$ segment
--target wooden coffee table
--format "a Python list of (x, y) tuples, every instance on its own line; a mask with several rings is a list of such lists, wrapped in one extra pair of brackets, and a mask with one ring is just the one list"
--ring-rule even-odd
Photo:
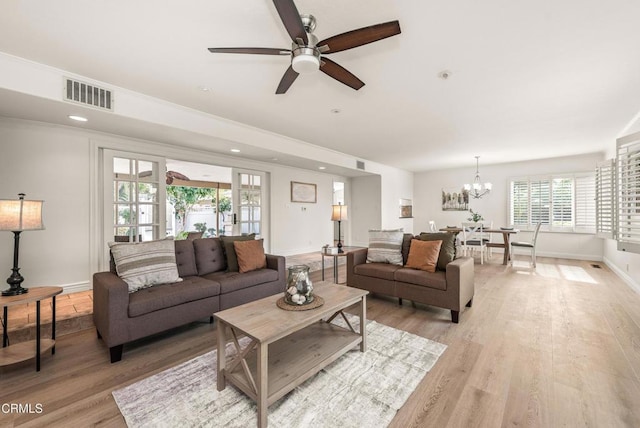
[[(217, 320), (217, 390), (224, 390), (227, 380), (257, 402), (259, 427), (267, 427), (267, 407), (279, 399), (351, 349), (359, 345), (361, 353), (366, 351), (366, 297), (368, 291), (322, 282), (314, 285), (314, 292), (325, 300), (324, 306), (304, 311), (287, 311), (277, 307), (276, 303), (283, 293), (219, 312), (213, 315)], [(360, 309), (360, 328), (357, 332), (347, 320), (343, 310), (357, 304)], [(226, 349), (227, 339), (227, 329), (237, 353), (231, 361), (227, 361)], [(330, 323), (338, 316), (342, 316), (347, 323), (348, 329)], [(239, 342), (239, 336), (248, 336), (252, 341), (243, 349)]]

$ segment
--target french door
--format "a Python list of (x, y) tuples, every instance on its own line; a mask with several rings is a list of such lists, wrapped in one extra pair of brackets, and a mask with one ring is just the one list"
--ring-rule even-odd
[[(165, 186), (165, 158), (104, 149), (103, 155), (103, 249), (106, 250), (108, 242), (136, 242), (147, 241), (164, 238), (166, 229)], [(107, 250), (104, 257), (108, 256)]]
[[(233, 234), (236, 235), (255, 233), (257, 238), (266, 238), (266, 234), (264, 228), (266, 224), (264, 215), (267, 211), (265, 208), (265, 203), (267, 199), (267, 190), (266, 175), (264, 172), (236, 169), (234, 167), (232, 177), (232, 186), (233, 196), (232, 200), (233, 212)], [(265, 244), (265, 250), (269, 247)]]

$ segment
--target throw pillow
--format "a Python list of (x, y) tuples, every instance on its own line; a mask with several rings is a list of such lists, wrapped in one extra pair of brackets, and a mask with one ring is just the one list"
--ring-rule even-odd
[(118, 276), (126, 282), (130, 293), (155, 285), (182, 281), (178, 273), (175, 254), (174, 240), (165, 239), (161, 240), (138, 243), (109, 243)]
[(243, 273), (267, 267), (266, 266), (266, 258), (263, 246), (263, 239), (258, 240), (244, 241), (234, 241), (233, 243), (238, 263), (240, 273)]
[(417, 269), (432, 273), (436, 271), (436, 266), (442, 243), (442, 241), (425, 241), (417, 239), (412, 239), (407, 262), (405, 267), (410, 268)]
[(446, 270), (446, 265), (456, 258), (456, 248), (455, 244), (456, 240), (456, 234), (447, 232), (439, 233), (427, 233), (423, 232), (415, 238), (425, 241), (432, 241), (441, 240), (442, 244), (438, 260), (437, 267), (438, 270)]
[(369, 246), (367, 254), (367, 262), (371, 262), (386, 263), (398, 265), (403, 265), (402, 249), (403, 235), (403, 229), (397, 229), (393, 230), (369, 230)]
[(236, 254), (233, 242), (242, 241), (255, 240), (255, 233), (247, 235), (235, 236), (221, 236), (220, 238), (223, 244), (223, 248), (225, 253), (225, 257), (227, 262), (227, 272), (238, 272), (239, 268)]

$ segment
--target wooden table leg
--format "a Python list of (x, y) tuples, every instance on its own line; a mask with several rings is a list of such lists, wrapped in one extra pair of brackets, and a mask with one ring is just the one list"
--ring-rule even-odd
[(322, 281), (326, 280), (325, 279), (325, 257), (322, 253), (321, 255), (322, 263), (321, 269)]
[(338, 284), (338, 256), (334, 256), (333, 259), (333, 265), (334, 279), (334, 283)]
[(367, 348), (367, 344), (366, 321), (367, 323), (366, 314), (366, 295), (362, 297), (361, 303), (360, 320), (360, 334), (362, 337), (362, 341), (360, 347), (361, 352), (365, 352)]
[(225, 352), (226, 346), (226, 340), (225, 331), (226, 327), (224, 323), (220, 320), (218, 320), (217, 329), (217, 390), (220, 391), (224, 390), (226, 386), (225, 376), (226, 356)]
[(3, 310), (3, 348), (8, 346), (8, 307), (4, 305)]
[(36, 371), (40, 372), (40, 355), (41, 345), (40, 341), (41, 337), (41, 326), (40, 328), (41, 316), (40, 310), (41, 306), (39, 299), (36, 303)]
[(503, 259), (503, 265), (507, 265), (509, 261), (510, 257), (510, 242), (509, 233), (503, 233), (504, 248)]
[(257, 346), (257, 379), (258, 377), (257, 394), (258, 422), (258, 428), (266, 427), (268, 420), (268, 344), (260, 343)]
[(56, 296), (52, 296), (52, 328), (51, 337), (54, 342), (54, 344), (52, 348), (52, 355), (55, 355), (55, 350), (56, 328)]

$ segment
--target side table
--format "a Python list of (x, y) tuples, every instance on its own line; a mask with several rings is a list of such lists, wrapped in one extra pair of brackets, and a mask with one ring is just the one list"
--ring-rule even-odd
[(338, 273), (338, 265), (339, 257), (345, 257), (349, 252), (357, 250), (366, 247), (346, 246), (342, 247), (343, 252), (335, 254), (328, 254), (321, 250), (322, 262), (322, 267), (321, 265), (322, 273), (322, 280), (325, 281), (325, 257), (333, 257), (333, 269), (334, 283), (339, 284)]
[[(35, 357), (36, 361), (36, 371), (40, 371), (40, 362), (41, 354), (51, 349), (54, 356), (55, 352), (56, 295), (61, 294), (63, 290), (62, 287), (46, 286), (41, 287), (30, 287), (28, 293), (14, 296), (0, 296), (0, 306), (3, 306), (3, 318), (4, 322), (3, 331), (3, 346), (0, 350), (0, 366), (4, 366), (14, 364)], [(36, 339), (8, 346), (8, 307), (25, 304), (36, 301)], [(40, 301), (48, 298), (52, 298), (52, 326), (51, 339), (41, 339), (41, 330)]]

